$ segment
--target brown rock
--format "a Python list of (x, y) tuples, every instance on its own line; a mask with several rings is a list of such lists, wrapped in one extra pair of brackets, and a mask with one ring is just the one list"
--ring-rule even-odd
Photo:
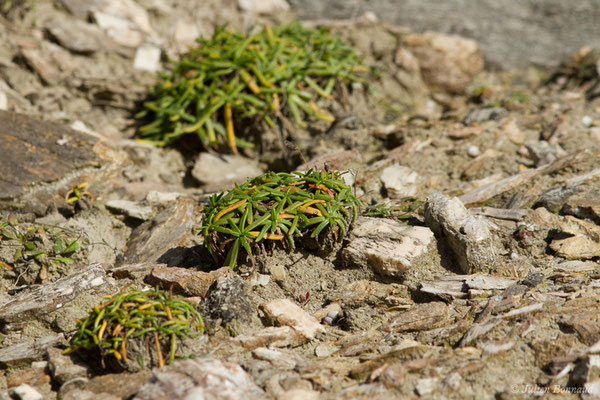
[(450, 92), (463, 93), (472, 80), (483, 68), (483, 58), (479, 46), (475, 41), (457, 36), (431, 32), (426, 32), (422, 34), (409, 34), (403, 38), (404, 44), (414, 55), (418, 60), (424, 80), (430, 85)]
[(394, 318), (391, 322), (381, 329), (388, 332), (399, 332), (422, 331), (441, 327), (452, 323), (451, 312), (450, 307), (446, 304), (442, 302), (432, 302), (428, 303), (417, 304), (407, 311)]
[(189, 198), (179, 198), (151, 220), (147, 221), (139, 226), (132, 232), (124, 258), (123, 263), (136, 263), (155, 262), (164, 263), (170, 266), (183, 266), (187, 263), (194, 263), (194, 253), (190, 247), (196, 244), (196, 234), (194, 230), (199, 224), (200, 213), (195, 201)]
[(258, 332), (251, 334), (240, 335), (236, 336), (234, 340), (246, 348), (250, 350), (260, 347), (286, 347), (290, 345), (294, 346), (302, 343), (306, 341), (303, 335), (302, 335), (294, 329), (288, 326), (282, 326), (280, 327), (268, 327)]
[(325, 332), (324, 327), (312, 316), (303, 310), (298, 305), (287, 299), (277, 299), (261, 305), (261, 309), (273, 320), (282, 325), (290, 326), (300, 333), (309, 340), (313, 340), (317, 333)]
[(62, 350), (57, 348), (49, 348), (47, 351), (46, 356), (48, 363), (49, 370), (55, 382), (62, 384), (72, 379), (80, 377), (86, 377), (90, 371), (88, 366), (76, 362), (70, 357), (62, 354)]
[(38, 386), (45, 382), (50, 382), (50, 376), (45, 373), (45, 368), (37, 367), (29, 367), (29, 368), (18, 370), (14, 370), (14, 372), (8, 374), (6, 378), (6, 384), (8, 388), (19, 386), (24, 383), (28, 384), (32, 386)]
[(194, 271), (184, 268), (162, 266), (158, 266), (153, 268), (147, 279), (149, 284), (158, 285), (163, 289), (172, 289), (177, 292), (182, 292), (187, 295), (205, 297), (210, 287), (215, 279), (211, 274), (199, 271)]
[(137, 393), (141, 386), (142, 386), (148, 381), (152, 374), (151, 371), (146, 370), (135, 373), (109, 374), (96, 376), (88, 381), (83, 387), (83, 389), (97, 394), (104, 393), (115, 396), (120, 399), (126, 399), (130, 398)]

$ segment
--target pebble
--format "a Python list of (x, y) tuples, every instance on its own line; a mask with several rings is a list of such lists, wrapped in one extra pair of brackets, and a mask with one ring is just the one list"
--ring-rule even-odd
[(317, 334), (325, 332), (324, 327), (320, 324), (316, 318), (312, 316), (288, 299), (277, 299), (261, 305), (261, 309), (273, 320), (277, 321), (279, 324), (293, 327), (297, 331), (310, 340), (313, 340)]
[(36, 389), (31, 386), (27, 384), (21, 384), (11, 390), (12, 394), (11, 397), (19, 400), (43, 400), (43, 396)]
[(278, 12), (287, 11), (291, 8), (285, 0), (238, 0), (238, 4), (241, 9), (245, 11), (249, 11), (258, 14), (270, 14)]
[(585, 115), (587, 116), (583, 116), (581, 120), (582, 124), (586, 127), (590, 127), (592, 125), (593, 121), (592, 117)]
[(151, 219), (153, 215), (153, 211), (152, 207), (148, 206), (143, 206), (135, 202), (127, 200), (112, 200), (105, 203), (107, 208), (130, 217), (145, 221)]
[(388, 193), (388, 197), (395, 198), (413, 197), (416, 196), (419, 190), (419, 175), (414, 171), (407, 167), (397, 164), (395, 164), (388, 167), (383, 170), (380, 178), (384, 186)]
[(474, 158), (480, 155), (481, 154), (480, 150), (477, 146), (473, 145), (469, 145), (467, 149), (467, 153), (470, 157)]
[(48, 349), (46, 354), (50, 373), (55, 381), (61, 384), (78, 377), (86, 377), (88, 372), (88, 368), (80, 364), (75, 364), (70, 357), (63, 355), (61, 350), (55, 347), (53, 347)]
[(149, 44), (145, 44), (137, 48), (134, 60), (133, 66), (135, 69), (147, 71), (151, 72), (155, 72), (160, 69), (160, 62), (161, 50), (157, 47)]
[(4, 93), (1, 89), (0, 91), (0, 110), (7, 110), (8, 108), (8, 99), (6, 93)]

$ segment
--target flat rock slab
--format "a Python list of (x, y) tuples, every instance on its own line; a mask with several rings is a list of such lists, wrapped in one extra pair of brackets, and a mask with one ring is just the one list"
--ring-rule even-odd
[(171, 266), (180, 266), (188, 257), (185, 248), (195, 245), (195, 228), (199, 226), (199, 211), (195, 201), (189, 198), (180, 198), (165, 209), (154, 218), (140, 225), (132, 232), (124, 258), (123, 264), (153, 262), (165, 263)]
[(95, 264), (78, 273), (68, 276), (49, 284), (38, 286), (30, 290), (24, 291), (16, 295), (9, 301), (0, 305), (0, 326), (15, 323), (23, 323), (36, 317), (56, 310), (76, 298), (78, 294), (94, 290), (107, 294), (112, 294), (118, 291), (118, 287), (111, 278), (107, 277), (106, 272), (100, 264)]
[[(54, 123), (48, 122), (11, 112), (0, 111), (0, 146), (3, 156), (0, 165), (0, 208), (18, 208), (22, 209), (33, 208), (35, 212), (42, 213), (50, 202), (58, 198), (62, 198), (69, 188), (82, 182), (86, 173), (90, 173), (102, 166), (106, 162), (93, 150), (98, 141), (93, 137)], [(48, 185), (60, 181), (61, 187)]]
[(21, 343), (0, 349), (0, 363), (5, 364), (26, 362), (30, 362), (37, 359), (41, 359), (45, 352), (46, 348), (59, 344), (65, 337), (61, 334), (55, 335), (42, 337), (30, 342)]
[(317, 333), (324, 333), (325, 329), (317, 320), (316, 318), (312, 316), (288, 299), (277, 299), (261, 305), (261, 307), (264, 311), (272, 320), (276, 321), (280, 324), (290, 326), (300, 333), (309, 340), (313, 340)]
[(209, 399), (219, 400), (240, 399), (250, 400), (267, 398), (266, 393), (252, 382), (251, 377), (236, 363), (208, 358), (202, 359), (192, 359), (177, 361), (169, 366), (154, 370), (153, 375), (149, 381), (141, 387), (134, 400), (155, 400), (168, 399), (172, 400)]
[(402, 277), (411, 265), (416, 264), (427, 255), (434, 242), (434, 234), (429, 228), (403, 225), (393, 220), (365, 217), (359, 217), (350, 234), (350, 243), (342, 250), (342, 256), (346, 264), (361, 266), (369, 266), (379, 273), (385, 275)]
[(216, 278), (210, 274), (205, 272), (176, 267), (158, 266), (153, 268), (147, 280), (150, 284), (157, 285), (166, 290), (172, 289), (177, 292), (182, 292), (187, 295), (205, 297), (210, 287)]

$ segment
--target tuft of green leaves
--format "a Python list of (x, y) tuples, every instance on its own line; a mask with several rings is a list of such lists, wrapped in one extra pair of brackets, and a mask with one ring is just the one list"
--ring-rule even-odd
[(411, 218), (418, 208), (422, 205), (423, 202), (413, 197), (406, 197), (399, 200), (394, 204), (381, 203), (369, 206), (362, 213), (363, 216), (379, 218), (388, 218), (397, 220), (399, 222)]
[(149, 100), (144, 103), (144, 110), (137, 114), (136, 118), (144, 118), (150, 122), (139, 129), (143, 140), (162, 146), (173, 143), (185, 134), (196, 134), (205, 145), (217, 146), (227, 143), (233, 153), (237, 152), (237, 145), (248, 146), (247, 142), (235, 137), (233, 121), (234, 115), (243, 119), (257, 117), (273, 127), (273, 116), (283, 112), (292, 117), (299, 126), (305, 127), (304, 115), (333, 122), (335, 118), (317, 104), (318, 99), (332, 99), (336, 86), (362, 81), (359, 73), (369, 71), (361, 62), (354, 49), (323, 28), (313, 29), (303, 27), (299, 22), (273, 29), (266, 24), (261, 32), (248, 35), (227, 30), (222, 26), (217, 28), (211, 39), (197, 38), (198, 46), (190, 48), (188, 55), (170, 67), (169, 71), (162, 74), (160, 82), (149, 90)]
[(359, 202), (342, 179), (340, 172), (310, 170), (306, 172), (281, 173), (269, 172), (249, 180), (240, 186), (236, 185), (231, 191), (212, 196), (209, 204), (203, 209), (203, 224), (199, 229), (204, 237), (206, 246), (215, 259), (234, 269), (241, 249), (251, 256), (254, 250), (260, 250), (259, 244), (264, 240), (294, 248), (296, 238), (303, 237), (318, 238), (323, 231), (331, 233), (339, 241), (346, 235), (350, 223), (357, 218)]
[[(125, 292), (121, 292), (111, 297), (102, 305), (96, 305), (85, 320), (78, 321), (77, 331), (71, 340), (71, 345), (62, 354), (68, 354), (81, 349), (90, 350), (97, 349), (103, 357), (111, 355), (120, 361), (128, 359), (128, 342), (132, 340), (148, 338), (150, 343), (154, 343), (158, 357), (158, 367), (164, 364), (161, 347), (163, 343), (168, 342), (169, 353), (167, 360), (168, 365), (173, 362), (177, 349), (177, 338), (194, 337), (198, 334), (203, 334), (204, 326), (201, 316), (191, 303), (183, 299), (172, 298), (169, 294), (156, 288), (155, 290), (146, 291), (132, 290)], [(140, 358), (140, 354), (135, 354), (136, 359)]]
[[(14, 266), (24, 263), (27, 263), (32, 260), (42, 265), (48, 263), (55, 269), (60, 264), (64, 264), (69, 265), (74, 263), (72, 256), (81, 249), (82, 243), (81, 239), (67, 234), (59, 228), (53, 228), (43, 225), (32, 225), (20, 224), (14, 216), (7, 221), (0, 223), (0, 242), (5, 241), (15, 241), (19, 244), (16, 249), (12, 260), (5, 260)], [(4, 262), (3, 265), (9, 265)]]

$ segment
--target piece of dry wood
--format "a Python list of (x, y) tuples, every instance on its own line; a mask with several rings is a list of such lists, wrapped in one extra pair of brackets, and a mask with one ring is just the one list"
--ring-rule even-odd
[(543, 174), (548, 174), (557, 171), (584, 159), (586, 157), (590, 157), (590, 152), (586, 150), (582, 150), (559, 159), (549, 164), (536, 168), (527, 169), (519, 173), (496, 182), (491, 183), (473, 190), (460, 196), (459, 199), (465, 204), (471, 204), (483, 202), (500, 194), (520, 186), (537, 176)]

